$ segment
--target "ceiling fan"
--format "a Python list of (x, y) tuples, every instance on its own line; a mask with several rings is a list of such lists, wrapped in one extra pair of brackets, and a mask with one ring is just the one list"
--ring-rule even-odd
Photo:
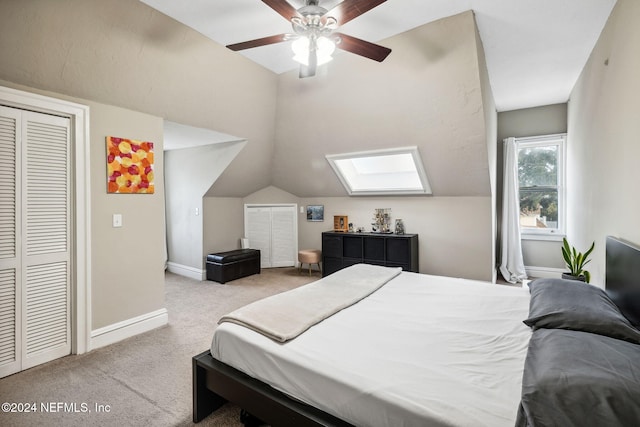
[(234, 51), (243, 50), (288, 41), (293, 41), (292, 45), (295, 55), (293, 59), (301, 63), (299, 78), (315, 76), (317, 66), (329, 61), (333, 52), (336, 47), (349, 52), (381, 62), (389, 55), (391, 49), (351, 36), (334, 31), (340, 26), (363, 14), (387, 0), (345, 0), (329, 11), (318, 4), (320, 0), (305, 0), (305, 5), (297, 10), (285, 0), (261, 0), (279, 14), (291, 22), (293, 33), (280, 34), (225, 46)]

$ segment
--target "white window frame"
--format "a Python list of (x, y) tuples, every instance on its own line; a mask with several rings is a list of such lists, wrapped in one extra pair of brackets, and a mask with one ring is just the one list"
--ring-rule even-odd
[(558, 146), (557, 154), (558, 180), (557, 186), (558, 194), (558, 228), (540, 228), (520, 227), (521, 234), (521, 238), (525, 240), (561, 240), (566, 234), (566, 145), (567, 133), (557, 134), (529, 137), (515, 138), (517, 146), (518, 154), (520, 149), (525, 148), (537, 147), (554, 145)]
[[(376, 150), (332, 155), (326, 155), (326, 158), (349, 195), (354, 196), (393, 195), (426, 195), (431, 194), (431, 188), (417, 147), (406, 147)], [(354, 187), (349, 178), (340, 167), (339, 162), (345, 160), (356, 160), (381, 156), (407, 155), (411, 155), (417, 176), (420, 182), (420, 188), (379, 188), (359, 189)], [(385, 172), (380, 173), (372, 173), (379, 178), (383, 176)]]

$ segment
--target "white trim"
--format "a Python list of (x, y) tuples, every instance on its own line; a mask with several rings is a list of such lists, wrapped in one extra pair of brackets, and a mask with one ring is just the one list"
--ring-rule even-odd
[(561, 242), (566, 235), (561, 233), (548, 233), (544, 234), (540, 233), (528, 233), (522, 232), (521, 236), (521, 240), (526, 240), (549, 241), (557, 241)]
[[(531, 240), (561, 240), (566, 232), (567, 225), (566, 220), (566, 199), (567, 195), (566, 188), (566, 173), (567, 167), (566, 156), (567, 134), (564, 133), (538, 136), (514, 138), (517, 144), (518, 150), (525, 148), (538, 147), (542, 145), (558, 145), (557, 160), (559, 171), (557, 184), (558, 200), (558, 224), (557, 228), (551, 229), (542, 229), (521, 227), (521, 237)], [(551, 238), (545, 239), (546, 235)]]
[(528, 277), (541, 278), (561, 278), (562, 274), (565, 270), (560, 268), (538, 267), (534, 266), (524, 266)]
[(206, 280), (206, 270), (204, 270), (184, 265), (179, 264), (174, 262), (167, 262), (167, 271), (186, 277), (193, 279), (202, 281)]
[(91, 348), (94, 349), (106, 346), (117, 342), (157, 328), (168, 324), (168, 311), (164, 308), (134, 318), (123, 321), (95, 330), (91, 332)]
[(65, 116), (71, 118), (74, 141), (74, 218), (75, 226), (73, 231), (74, 237), (73, 269), (72, 310), (73, 325), (72, 330), (72, 353), (81, 354), (90, 350), (91, 334), (91, 247), (90, 168), (90, 155), (88, 147), (90, 142), (89, 117), (90, 110), (88, 106), (37, 94), (0, 86), (0, 104), (12, 107)]

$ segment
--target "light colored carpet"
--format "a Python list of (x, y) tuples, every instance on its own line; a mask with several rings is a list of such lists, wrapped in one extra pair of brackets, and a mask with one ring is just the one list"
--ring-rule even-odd
[[(31, 426), (36, 425), (59, 426), (192, 426), (192, 357), (209, 348), (212, 335), (219, 317), (241, 306), (270, 295), (291, 289), (320, 278), (317, 272), (311, 277), (293, 268), (263, 269), (261, 274), (222, 284), (207, 281), (200, 282), (169, 273), (165, 277), (166, 305), (169, 315), (169, 325), (78, 356), (73, 355), (0, 379), (0, 402), (35, 403), (37, 412), (16, 414), (0, 412), (0, 426)], [(225, 406), (196, 426), (241, 426), (238, 407), (227, 403)], [(43, 404), (58, 411), (42, 412)], [(98, 412), (96, 406), (100, 405), (109, 411)]]

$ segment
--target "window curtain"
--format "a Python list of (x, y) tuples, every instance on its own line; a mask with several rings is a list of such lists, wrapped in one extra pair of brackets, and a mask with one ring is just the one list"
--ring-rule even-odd
[(519, 216), (520, 212), (519, 199), (518, 170), (517, 143), (514, 137), (504, 139), (504, 166), (502, 219), (501, 230), (501, 256), (500, 271), (505, 280), (511, 283), (521, 282), (527, 278), (523, 260)]

